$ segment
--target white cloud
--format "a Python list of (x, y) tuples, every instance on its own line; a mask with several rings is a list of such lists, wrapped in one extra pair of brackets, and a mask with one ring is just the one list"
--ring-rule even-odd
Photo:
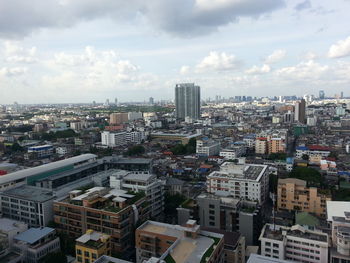
[(190, 73), (190, 67), (185, 65), (181, 67), (179, 71), (180, 74), (182, 75), (186, 75)]
[(315, 53), (311, 51), (309, 51), (302, 55), (302, 58), (307, 61), (312, 60), (314, 60), (318, 58), (318, 55)]
[(4, 44), (4, 49), (3, 54), (6, 62), (15, 63), (32, 63), (37, 62), (37, 58), (36, 56), (37, 52), (37, 48), (36, 47), (26, 48), (22, 47), (18, 42), (12, 41), (5, 41)]
[(276, 75), (279, 77), (290, 79), (300, 79), (305, 80), (327, 78), (327, 73), (329, 73), (330, 69), (331, 68), (327, 65), (322, 65), (311, 60), (306, 62), (302, 62), (294, 66), (286, 67), (284, 67), (275, 71)]
[(281, 49), (277, 50), (276, 50), (270, 55), (265, 59), (265, 63), (268, 64), (273, 64), (278, 62), (282, 60), (286, 55), (286, 51)]
[(28, 70), (27, 68), (23, 67), (13, 67), (11, 68), (5, 67), (1, 68), (0, 69), (0, 75), (2, 76), (6, 76), (8, 77), (21, 75), (25, 74)]
[(247, 70), (246, 71), (247, 74), (253, 74), (251, 75), (260, 74), (269, 73), (271, 71), (271, 67), (269, 65), (265, 64), (261, 67), (259, 67), (255, 65), (251, 68)]
[(218, 53), (220, 52), (213, 51), (208, 54), (209, 55), (204, 58), (203, 59), (200, 63), (196, 65), (196, 72), (217, 71), (225, 71), (238, 69), (240, 67), (241, 63), (234, 55), (229, 55), (224, 52)]
[(341, 40), (331, 46), (328, 52), (328, 57), (333, 58), (338, 58), (343, 57), (350, 56), (350, 36), (345, 39), (346, 40)]

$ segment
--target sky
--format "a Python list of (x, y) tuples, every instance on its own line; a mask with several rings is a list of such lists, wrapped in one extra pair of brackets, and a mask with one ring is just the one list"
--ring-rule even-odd
[(64, 103), (103, 102), (107, 99), (121, 101), (148, 101), (150, 96), (157, 100), (174, 98), (175, 83), (194, 82), (201, 87), (202, 100), (219, 95), (226, 97), (243, 96), (266, 96), (318, 94), (323, 89), (328, 97), (343, 91), (345, 96), (350, 96), (350, 0), (146, 0), (10, 0), (0, 0), (0, 104), (9, 104), (15, 101), (20, 104), (43, 103)]

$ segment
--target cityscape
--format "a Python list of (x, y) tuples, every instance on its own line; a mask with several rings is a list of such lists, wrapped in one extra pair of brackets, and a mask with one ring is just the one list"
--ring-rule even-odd
[(179, 1), (171, 0), (127, 1), (113, 0), (27, 2), (23, 0), (0, 1), (0, 263), (325, 263), (350, 263), (350, 37), (346, 28), (350, 2), (343, 0), (325, 1), (243, 0), (199, 0)]

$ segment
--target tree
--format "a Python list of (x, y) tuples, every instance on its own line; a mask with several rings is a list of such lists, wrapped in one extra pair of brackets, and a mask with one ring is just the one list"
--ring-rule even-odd
[(295, 178), (307, 181), (308, 185), (311, 186), (320, 186), (323, 184), (323, 180), (324, 180), (321, 174), (316, 170), (312, 168), (306, 167), (298, 167), (294, 169), (293, 169), (291, 173), (289, 175), (290, 178)]
[(50, 253), (46, 255), (43, 259), (43, 263), (68, 263), (66, 255), (63, 252), (59, 251), (61, 252)]
[(145, 153), (145, 149), (144, 147), (140, 145), (138, 145), (130, 147), (126, 153), (129, 156), (139, 155)]
[(11, 151), (16, 152), (20, 152), (24, 150), (23, 146), (22, 148), (18, 143), (13, 143), (11, 147)]

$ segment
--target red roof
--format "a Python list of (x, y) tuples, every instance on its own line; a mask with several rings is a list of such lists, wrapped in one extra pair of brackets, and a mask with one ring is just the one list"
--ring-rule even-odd
[(213, 167), (212, 165), (203, 164), (199, 166), (201, 167), (199, 168), (205, 168), (209, 169)]
[(325, 146), (315, 145), (309, 145), (308, 148), (309, 150), (322, 151), (330, 151), (330, 148)]
[(268, 140), (267, 139), (266, 137), (258, 137), (257, 140), (264, 141)]
[(174, 154), (170, 151), (166, 151), (162, 153), (165, 155), (172, 155)]

